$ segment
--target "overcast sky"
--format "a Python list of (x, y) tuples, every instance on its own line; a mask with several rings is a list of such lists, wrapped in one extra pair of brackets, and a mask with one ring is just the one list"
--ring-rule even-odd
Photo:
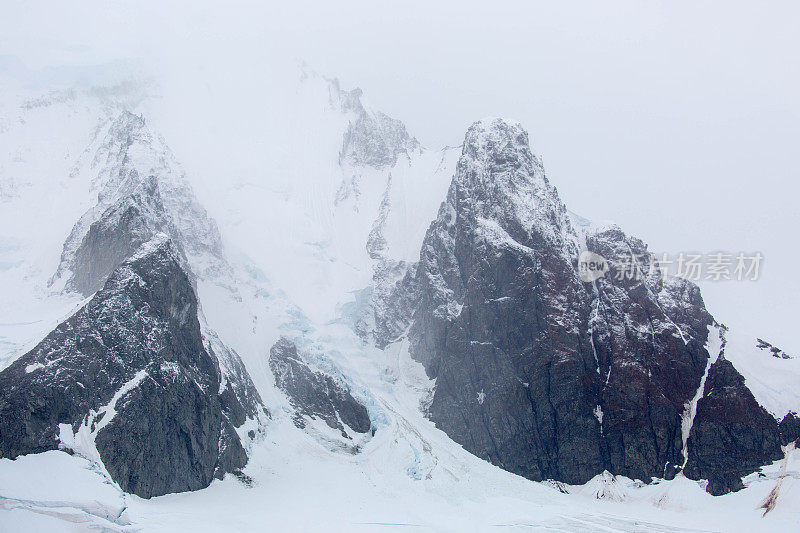
[(401, 120), (428, 148), (459, 144), (470, 122), (489, 115), (518, 119), (529, 132), (534, 150), (542, 156), (549, 176), (570, 209), (593, 220), (613, 220), (660, 252), (761, 252), (765, 257), (760, 281), (702, 283), (707, 305), (718, 320), (770, 340), (800, 356), (800, 341), (794, 336), (799, 290), (798, 210), (800, 137), (800, 3), (774, 2), (463, 2), (404, 2), (388, 8), (377, 2), (228, 3), (209, 12), (189, 2), (55, 4), (5, 1), (0, 8), (0, 67), (8, 72), (63, 73), (54, 66), (91, 67), (130, 58), (165, 73), (185, 62), (207, 63), (210, 77), (217, 62), (238, 63), (244, 76), (264, 76), (254, 58), (283, 57), (306, 61), (314, 70), (340, 78), (345, 87), (360, 86), (373, 106)]

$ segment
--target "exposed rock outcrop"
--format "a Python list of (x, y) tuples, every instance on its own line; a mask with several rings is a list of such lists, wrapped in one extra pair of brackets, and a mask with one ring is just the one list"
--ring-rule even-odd
[[(709, 329), (715, 324), (694, 283), (664, 275), (655, 257), (641, 240), (627, 236), (618, 226), (576, 227), (546, 176), (540, 160), (530, 150), (527, 135), (519, 125), (489, 118), (470, 127), (447, 198), (427, 233), (416, 268), (393, 286), (393, 311), (375, 319), (376, 344), (383, 345), (408, 328), (410, 352), (437, 381), (428, 414), (437, 426), (471, 452), (501, 467), (535, 480), (551, 479), (582, 484), (604, 471), (646, 481), (654, 477), (673, 477), (689, 459), (686, 475), (710, 478), (709, 491), (719, 493), (737, 488), (738, 479), (774, 458), (781, 439), (777, 422), (757, 404), (728, 361), (710, 353)], [(604, 275), (587, 282), (580, 277), (578, 257), (583, 250), (607, 259)], [(714, 450), (729, 447), (730, 460)], [(735, 421), (721, 414), (740, 411)], [(720, 437), (719, 432), (733, 432), (731, 439)]]
[(87, 155), (78, 168), (93, 175), (92, 186), (97, 192), (97, 203), (84, 213), (75, 225), (64, 244), (60, 263), (51, 283), (88, 296), (102, 287), (109, 274), (143, 244), (159, 233), (167, 234), (176, 246), (190, 261), (195, 271), (189, 275), (216, 275), (230, 268), (222, 258), (222, 244), (216, 225), (197, 202), (180, 166), (162, 138), (151, 130), (143, 117), (122, 110), (99, 131), (96, 138), (86, 151)]
[(741, 478), (762, 466), (783, 457), (781, 449), (781, 435), (778, 422), (757, 402), (745, 384), (745, 379), (723, 355), (710, 368), (702, 398), (698, 402), (697, 411), (688, 441), (688, 460), (685, 470), (686, 475), (693, 479), (705, 479), (709, 480), (708, 491), (712, 494), (717, 495), (744, 488)]
[(296, 345), (287, 338), (282, 338), (270, 349), (269, 364), (279, 389), (287, 395), (292, 406), (295, 410), (294, 422), (297, 427), (304, 428), (308, 418), (320, 418), (330, 427), (339, 431), (343, 437), (349, 438), (348, 429), (357, 433), (367, 433), (371, 428), (371, 421), (366, 407), (355, 399), (347, 388), (329, 375), (321, 371), (313, 369), (300, 356)]
[(757, 347), (762, 350), (768, 351), (773, 357), (784, 359), (792, 359), (792, 356), (781, 349), (762, 339), (758, 338), (757, 341)]
[(196, 298), (178, 252), (163, 233), (144, 245), (113, 272), (106, 283), (87, 304), (48, 335), (41, 343), (0, 373), (0, 452), (5, 458), (63, 447), (102, 463), (123, 490), (145, 497), (203, 488), (215, 477), (242, 467), (248, 459), (235, 428), (243, 425), (243, 418), (257, 417), (261, 402), (239, 360), (231, 351), (219, 359), (206, 349), (198, 319)]
[[(609, 259), (610, 269), (606, 276), (589, 285), (593, 294), (589, 331), (602, 383), (598, 400), (599, 410), (602, 414), (602, 436), (609, 470), (632, 478), (671, 477), (683, 463), (683, 419), (687, 404), (694, 396), (701, 382), (709, 357), (706, 347), (709, 327), (713, 322), (695, 285), (682, 279), (662, 277), (644, 242), (627, 236), (618, 228), (613, 226), (592, 232), (586, 239), (587, 249)], [(631, 279), (627, 276), (631, 256), (635, 262)]]
[(552, 478), (574, 483), (584, 482), (603, 469), (599, 424), (593, 413), (599, 382), (595, 369), (596, 365), (585, 326), (589, 317), (589, 297), (570, 264), (578, 251), (578, 237), (569, 225), (567, 213), (545, 176), (540, 161), (529, 151), (527, 135), (520, 127), (497, 120), (478, 123), (470, 127), (447, 199), (426, 236), (416, 273), (419, 300), (410, 332), (412, 356), (421, 361), (437, 384), (429, 415), (445, 432), (472, 452), (508, 470), (537, 480)]

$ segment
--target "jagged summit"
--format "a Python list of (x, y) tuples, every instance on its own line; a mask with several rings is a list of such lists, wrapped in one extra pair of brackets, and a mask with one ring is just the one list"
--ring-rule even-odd
[[(478, 163), (490, 166), (505, 164), (523, 166), (530, 169), (530, 177), (544, 179), (544, 170), (539, 160), (531, 150), (528, 133), (519, 122), (511, 121), (501, 118), (490, 117), (477, 121), (468, 128), (462, 147), (462, 157), (468, 158)], [(473, 177), (484, 178), (488, 176), (485, 174)]]
[(108, 275), (139, 246), (160, 233), (171, 236), (174, 245), (184, 253), (193, 268), (190, 274), (219, 273), (229, 268), (222, 256), (222, 244), (216, 225), (198, 203), (182, 169), (162, 137), (152, 130), (143, 116), (123, 110), (102, 126), (74, 171), (89, 174), (97, 202), (81, 216), (64, 243), (60, 262), (50, 284), (57, 288), (62, 287), (88, 296), (100, 288)]
[(329, 84), (330, 105), (353, 117), (345, 133), (339, 157), (339, 163), (357, 166), (366, 165), (377, 169), (390, 168), (396, 164), (399, 156), (404, 156), (409, 160), (421, 151), (421, 146), (418, 140), (409, 134), (404, 123), (381, 112), (369, 109), (362, 103), (362, 89), (343, 90), (340, 86), (339, 79), (326, 79)]
[(520, 149), (522, 153), (531, 151), (527, 132), (519, 122), (499, 117), (487, 117), (473, 123), (467, 130), (464, 141), (465, 153), (468, 152), (475, 157), (478, 151), (487, 154), (505, 146), (509, 145)]
[(532, 239), (544, 238), (554, 245), (562, 246), (575, 239), (575, 233), (570, 223), (568, 214), (555, 189), (547, 180), (542, 162), (531, 151), (528, 134), (519, 123), (511, 122), (498, 118), (488, 118), (474, 123), (467, 132), (447, 202), (462, 217), (474, 218), (487, 228), (487, 233), (495, 233), (494, 238), (502, 240), (507, 236), (515, 242), (524, 244)]
[[(543, 511), (570, 518), (576, 508), (581, 522), (550, 521), (550, 529), (603, 528), (630, 529), (632, 522), (612, 516), (647, 510), (649, 495), (682, 488), (718, 494), (749, 486), (735, 501), (747, 503), (780, 480), (768, 464), (799, 434), (796, 360), (764, 341), (741, 342), (708, 314), (697, 285), (650, 268), (654, 258), (644, 242), (615, 225), (594, 224), (567, 211), (522, 125), (493, 117), (472, 124), (459, 147), (438, 152), (423, 149), (401, 123), (371, 108), (361, 91), (318, 77), (241, 104), (254, 114), (247, 132), (204, 103), (188, 109), (208, 131), (203, 156), (194, 155), (193, 132), (157, 105), (95, 113), (85, 135), (54, 155), (66, 170), (4, 163), (6, 175), (23, 176), (2, 207), (19, 215), (33, 206), (60, 205), (47, 190), (71, 191), (52, 238), (36, 249), (51, 250), (45, 262), (27, 246), (16, 252), (5, 244), (34, 242), (32, 216), (0, 238), (0, 287), (14, 289), (36, 267), (43, 272), (30, 291), (1, 292), (0, 351), (8, 338), (19, 347), (0, 369), (0, 494), (13, 513), (77, 506), (83, 519), (126, 526), (176, 528), (171, 515), (223, 530), (235, 520), (244, 527), (313, 528), (346, 507), (360, 523), (399, 523), (414, 505), (421, 527), (468, 529), (541, 521)], [(96, 472), (102, 486), (115, 490), (121, 504), (108, 513), (72, 482), (75, 470)], [(581, 277), (576, 261), (584, 250), (608, 258), (606, 275), (589, 282)], [(27, 109), (29, 125), (66, 122), (49, 116), (72, 99)], [(146, 496), (199, 489), (232, 471), (249, 489), (230, 476), (203, 493), (147, 501), (125, 492)], [(711, 521), (731, 500), (703, 495), (694, 507)], [(30, 295), (40, 296), (53, 315), (13, 316)], [(645, 276), (626, 279), (618, 254), (636, 253)], [(786, 480), (777, 510), (795, 518), (793, 489)], [(26, 187), (37, 175), (62, 176), (57, 186)], [(2, 138), (25, 145), (16, 119)], [(49, 484), (50, 464), (75, 467), (51, 470), (71, 505)], [(34, 472), (46, 478), (31, 490), (18, 480)], [(162, 125), (175, 147), (174, 155), (155, 126)], [(625, 501), (605, 510), (596, 498)], [(57, 299), (73, 303), (63, 312), (50, 303)], [(123, 525), (118, 509), (126, 509), (132, 523)], [(53, 291), (45, 280), (59, 267)], [(509, 505), (482, 505), (500, 496)], [(50, 130), (30, 127), (31, 139)], [(25, 336), (15, 321), (30, 320)], [(17, 228), (23, 237), (4, 241)]]
[[(782, 429), (741, 389), (728, 400), (741, 409), (740, 421), (718, 420), (705, 395), (720, 393), (702, 388), (708, 375), (716, 376), (715, 322), (706, 309), (697, 286), (683, 279), (665, 278), (658, 269), (649, 268), (655, 260), (642, 240), (627, 235), (618, 225), (579, 224), (580, 235), (554, 187), (547, 181), (541, 162), (531, 153), (527, 135), (520, 125), (497, 119), (486, 119), (471, 125), (445, 202), (428, 230), (414, 275), (398, 285), (384, 322), (386, 343), (406, 330), (411, 354), (436, 381), (428, 413), (437, 426), (468, 450), (508, 470), (536, 480), (549, 479), (582, 484), (603, 471), (643, 480), (672, 476), (688, 462), (687, 475), (710, 478), (709, 490), (718, 494), (741, 487), (740, 476), (778, 457)], [(704, 438), (706, 451), (723, 447), (708, 428), (716, 427), (733, 434), (738, 456), (748, 458), (751, 470), (729, 463), (722, 452), (709, 451), (698, 468), (696, 442)], [(609, 258), (608, 275), (589, 284), (578, 276), (577, 257), (582, 249)], [(625, 276), (620, 258), (633, 253), (643, 262), (639, 278)]]

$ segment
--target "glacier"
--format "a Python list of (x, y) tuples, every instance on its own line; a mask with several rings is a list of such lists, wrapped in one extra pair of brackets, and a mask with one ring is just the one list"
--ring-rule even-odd
[[(424, 247), (437, 239), (450, 253), (457, 192), (449, 192), (456, 173), (483, 178), (491, 175), (469, 166), (496, 149), (496, 123), (509, 124), (517, 137), (525, 133), (521, 125), (495, 118), (478, 121), (464, 143), (477, 151), (458, 168), (464, 146), (427, 149), (400, 121), (370, 107), (362, 92), (304, 68), (275, 74), (265, 95), (250, 95), (247, 118), (200, 106), (188, 117), (169, 91), (137, 79), (105, 87), (3, 95), (0, 139), (0, 370), (5, 370), (91, 301), (111, 274), (155, 238), (171, 240), (197, 299), (197, 321), (205, 348), (220, 367), (219, 396), (230, 386), (238, 398), (258, 398), (264, 411), (251, 409), (234, 429), (249, 459), (239, 475), (227, 474), (198, 490), (147, 497), (124, 491), (94, 451), (82, 451), (77, 436), (63, 427), (62, 449), (0, 459), (0, 525), (18, 529), (50, 531), (98, 528), (111, 531), (328, 530), (352, 531), (420, 527), (442, 532), (497, 528), (593, 531), (795, 530), (800, 502), (800, 454), (786, 445), (785, 456), (742, 478), (743, 489), (712, 497), (705, 482), (678, 475), (643, 479), (602, 471), (584, 483), (547, 479), (533, 481), (474, 455), (428, 416), (443, 378), (428, 371), (429, 360), (415, 348), (415, 297), (396, 289), (415, 285), (425, 253), (452, 267), (448, 254)], [(535, 182), (510, 172), (476, 209), (480, 247), (536, 260), (538, 252), (506, 222), (543, 230), (538, 234), (566, 265), (588, 246), (638, 245), (617, 227), (580, 223), (561, 203), (538, 155), (513, 153), (508, 157), (525, 157)], [(336, 383), (368, 414), (370, 432), (354, 432), (336, 423), (336, 408), (324, 412), (330, 422), (306, 410), (304, 424), (297, 424), (298, 410), (270, 368), (269, 351), (282, 338), (293, 343), (319, 382)], [(724, 353), (761, 407), (778, 420), (800, 411), (798, 358), (775, 359), (747, 335), (726, 331)], [(627, 369), (602, 351), (632, 331), (647, 343), (655, 334), (675, 337), (674, 346), (685, 346), (693, 324), (683, 323), (686, 287), (667, 281), (648, 297), (668, 318), (647, 329), (628, 322), (600, 324), (602, 312), (591, 316), (591, 372), (607, 385)], [(429, 277), (438, 297), (430, 315), (447, 322), (472, 309), (453, 278)], [(677, 453), (684, 466), (692, 449), (687, 443), (703, 387), (691, 387), (686, 418), (677, 420)], [(613, 295), (593, 306), (625, 306), (626, 289), (599, 282), (590, 291)], [(95, 413), (108, 412), (146, 376), (136, 373)], [(611, 411), (591, 401), (585, 420), (608, 429)], [(491, 404), (493, 389), (478, 385), (464, 394), (481, 406)], [(759, 506), (780, 482), (777, 505), (765, 516)], [(565, 296), (553, 301), (567, 313), (575, 302)], [(487, 306), (511, 305), (507, 295), (497, 295)], [(193, 144), (192, 135), (210, 142)], [(570, 330), (569, 319), (556, 327)]]

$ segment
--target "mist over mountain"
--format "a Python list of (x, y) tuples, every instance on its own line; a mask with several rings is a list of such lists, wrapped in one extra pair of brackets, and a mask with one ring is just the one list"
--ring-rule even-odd
[[(749, 313), (725, 307), (719, 291), (755, 287), (762, 281), (693, 279), (646, 242), (625, 215), (618, 225), (619, 202), (571, 205), (575, 187), (549, 166), (550, 125), (502, 116), (507, 109), (417, 131), (421, 116), (441, 120), (430, 100), (405, 117), (382, 105), (390, 97), (364, 90), (272, 48), (284, 33), (259, 35), (256, 21), (180, 21), (205, 35), (191, 55), (168, 34), (146, 39), (136, 60), (126, 51), (142, 20), (153, 20), (153, 32), (171, 20), (148, 7), (129, 16), (131, 27), (118, 36), (93, 34), (84, 48), (63, 48), (63, 58), (36, 56), (56, 44), (13, 50), (25, 40), (17, 35), (0, 62), (0, 529), (12, 531), (251, 531), (376, 531), (387, 527), (458, 531), (504, 527), (567, 531), (793, 531), (799, 519), (800, 357), (793, 346), (744, 318)], [(624, 197), (669, 226), (651, 187), (626, 188)], [(757, 257), (744, 236), (740, 248), (726, 251), (734, 268), (737, 253)], [(570, 147), (576, 158), (595, 151), (577, 141)], [(431, 131), (457, 131), (443, 144)], [(86, 27), (99, 16), (81, 7)], [(100, 40), (122, 48), (100, 50)]]

